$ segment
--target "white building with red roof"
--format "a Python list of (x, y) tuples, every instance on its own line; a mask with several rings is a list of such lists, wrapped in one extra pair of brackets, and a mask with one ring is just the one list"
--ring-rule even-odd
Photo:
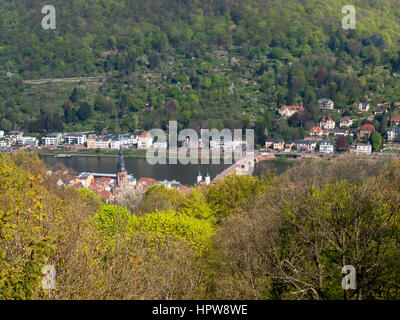
[(360, 127), (360, 129), (359, 134), (360, 138), (369, 138), (370, 136), (375, 130), (374, 126), (371, 124), (364, 124), (364, 125)]
[(391, 117), (390, 124), (391, 127), (398, 127), (400, 124), (400, 115), (395, 116)]
[(310, 136), (313, 137), (321, 137), (323, 134), (323, 129), (320, 127), (314, 126), (316, 127), (311, 128), (310, 131)]
[(340, 121), (339, 125), (341, 129), (342, 128), (345, 127), (349, 127), (353, 124), (353, 120), (348, 117), (343, 117)]
[(320, 123), (320, 127), (323, 129), (328, 130), (333, 130), (335, 127), (335, 122), (329, 115), (324, 117), (323, 117)]
[(145, 150), (150, 149), (153, 143), (153, 138), (149, 133), (145, 131), (138, 137), (137, 142), (137, 149)]

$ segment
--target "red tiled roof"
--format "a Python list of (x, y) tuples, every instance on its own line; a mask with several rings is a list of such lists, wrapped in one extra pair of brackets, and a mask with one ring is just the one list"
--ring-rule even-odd
[(149, 135), (145, 130), (139, 137), (140, 138), (145, 138), (150, 137), (150, 133)]
[(106, 199), (110, 197), (111, 196), (111, 192), (110, 192), (106, 190), (103, 190), (98, 193), (99, 195), (102, 199)]
[(156, 182), (156, 180), (152, 178), (144, 177), (142, 177), (141, 179), (140, 177), (139, 184), (151, 184)]
[(321, 121), (322, 122), (333, 121), (333, 120), (329, 115), (324, 117), (323, 117)]
[(319, 132), (323, 132), (323, 129), (319, 127), (313, 127), (313, 129), (312, 127), (310, 131), (313, 132), (318, 131)]
[(400, 115), (396, 116), (393, 116), (391, 119), (391, 121), (398, 122), (400, 122)]
[(371, 124), (363, 124), (365, 125), (361, 126), (360, 131), (375, 131), (375, 129), (373, 125)]
[(350, 120), (350, 118), (348, 117), (344, 117), (339, 121), (342, 122), (349, 122)]

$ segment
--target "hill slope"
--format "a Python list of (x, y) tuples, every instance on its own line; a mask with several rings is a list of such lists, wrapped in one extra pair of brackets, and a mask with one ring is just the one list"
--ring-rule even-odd
[[(353, 1), (225, 0), (185, 1), (139, 0), (135, 1), (89, 0), (53, 1), (57, 14), (57, 30), (43, 30), (41, 26), (43, 2), (37, 0), (16, 2), (0, 0), (0, 15), (5, 18), (0, 21), (0, 74), (2, 78), (0, 97), (1, 126), (6, 129), (20, 127), (36, 132), (59, 130), (63, 127), (73, 130), (96, 128), (99, 132), (104, 129), (125, 131), (137, 128), (165, 127), (168, 119), (176, 119), (185, 127), (258, 127), (262, 137), (265, 127), (270, 134), (288, 138), (302, 137), (307, 126), (318, 120), (320, 115), (316, 108), (316, 99), (323, 97), (334, 99), (336, 105), (351, 114), (355, 103), (363, 99), (370, 99), (374, 103), (398, 101), (399, 83), (391, 74), (399, 70), (400, 1), (372, 0)], [(41, 98), (27, 95), (19, 79), (31, 79), (107, 75), (108, 79), (96, 95), (88, 94), (85, 84), (80, 86), (78, 100), (59, 105), (60, 97), (53, 97), (45, 87)], [(304, 103), (312, 117), (305, 126), (276, 121), (276, 108), (282, 104)], [(341, 26), (341, 8), (350, 2), (357, 8), (357, 30), (343, 30)], [(6, 79), (7, 71), (15, 75), (10, 81)], [(68, 100), (69, 94), (60, 99)]]

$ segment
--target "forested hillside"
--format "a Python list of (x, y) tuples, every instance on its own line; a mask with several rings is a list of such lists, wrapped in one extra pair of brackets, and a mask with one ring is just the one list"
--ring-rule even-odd
[[(355, 111), (355, 103), (368, 100), (373, 104), (399, 102), (400, 82), (392, 73), (399, 71), (400, 1), (372, 0), (367, 1), (265, 0), (245, 0), (165, 1), (151, 0), (53, 1), (57, 15), (57, 30), (43, 30), (41, 26), (43, 2), (39, 1), (10, 1), (0, 0), (0, 126), (6, 131), (15, 128), (41, 133), (63, 130), (124, 131), (157, 127), (165, 128), (169, 119), (177, 119), (181, 126), (198, 129), (202, 127), (256, 127), (260, 143), (265, 135), (286, 138), (299, 138), (320, 116), (316, 101), (324, 97), (333, 99), (337, 108), (350, 115)], [(23, 84), (22, 80), (79, 76), (97, 76), (105, 81), (95, 83), (36, 85)], [(277, 107), (303, 102), (309, 114), (303, 121), (278, 120)], [(348, 3), (356, 6), (357, 30), (343, 30), (341, 8)]]

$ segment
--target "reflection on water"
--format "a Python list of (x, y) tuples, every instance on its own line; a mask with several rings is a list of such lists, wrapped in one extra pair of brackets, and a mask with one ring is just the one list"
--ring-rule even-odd
[[(230, 166), (227, 164), (221, 164), (199, 165), (190, 164), (186, 165), (178, 164), (174, 165), (170, 164), (162, 165), (158, 164), (154, 165), (150, 165), (145, 158), (125, 158), (125, 166), (128, 172), (134, 175), (138, 180), (142, 177), (149, 177), (158, 180), (176, 180), (186, 185), (190, 186), (196, 184), (196, 178), (199, 168), (204, 176), (208, 170), (212, 180), (218, 174)], [(52, 156), (40, 156), (48, 166), (53, 166), (57, 163), (63, 163), (66, 167), (71, 168), (78, 172), (115, 173), (118, 159), (117, 157), (87, 157), (55, 158)], [(268, 170), (274, 171), (278, 174), (282, 173), (289, 167), (290, 163), (282, 163), (274, 161), (262, 161), (255, 166), (254, 175), (260, 175)]]
[[(199, 166), (203, 177), (208, 171), (212, 179), (218, 174), (230, 166), (226, 164), (197, 165), (193, 164), (183, 165), (179, 163), (175, 165), (171, 164), (161, 165), (162, 164), (150, 165), (145, 158), (124, 158), (127, 171), (138, 179), (142, 177), (149, 177), (158, 180), (176, 180), (186, 185), (192, 185), (196, 183), (196, 178), (199, 168)], [(52, 156), (40, 156), (48, 166), (53, 166), (57, 163), (62, 163), (67, 167), (71, 168), (78, 172), (115, 173), (118, 159), (117, 157), (84, 157), (60, 158), (55, 158)]]

